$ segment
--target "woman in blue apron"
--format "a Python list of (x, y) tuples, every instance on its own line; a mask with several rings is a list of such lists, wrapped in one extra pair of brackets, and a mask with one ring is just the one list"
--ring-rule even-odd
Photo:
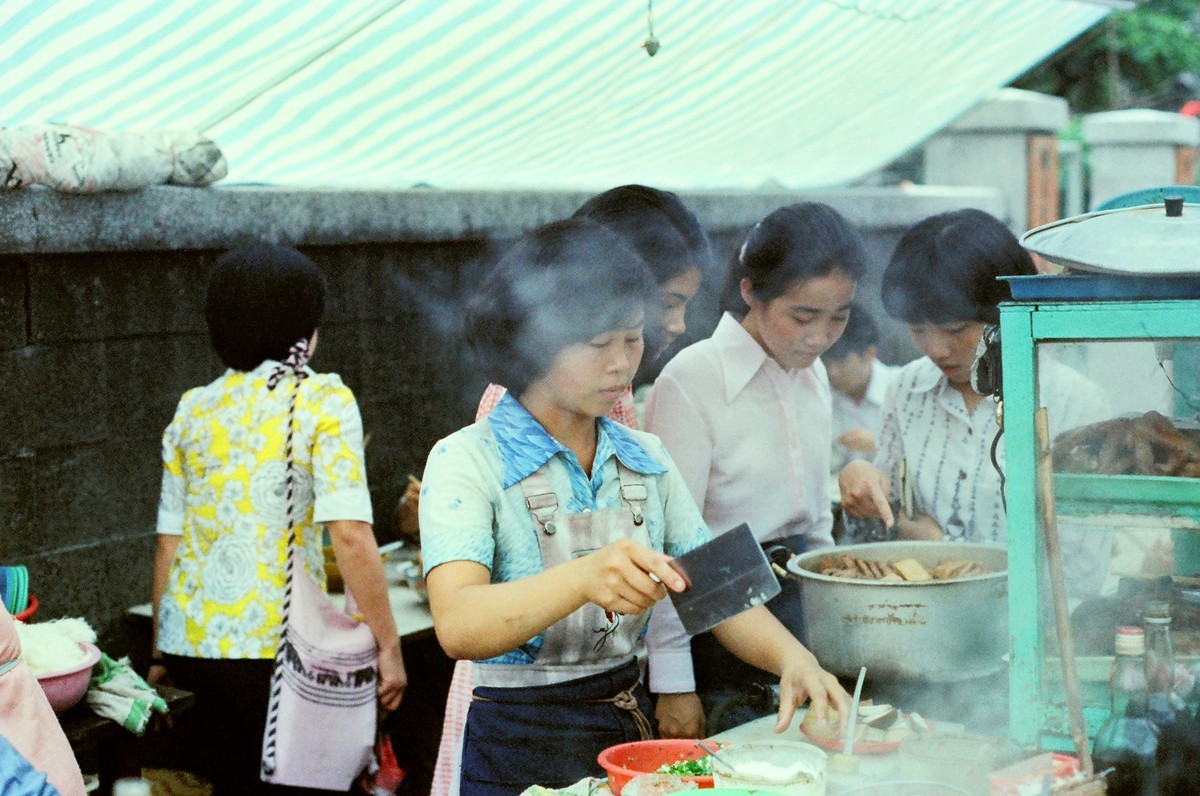
[[(461, 785), (462, 794), (516, 794), (533, 784), (559, 788), (601, 773), (596, 757), (606, 746), (653, 736), (638, 660), (649, 609), (671, 589), (685, 588), (668, 560), (707, 541), (710, 532), (660, 442), (652, 435), (627, 429), (605, 417), (632, 377), (642, 355), (642, 322), (656, 289), (642, 262), (605, 229), (580, 219), (550, 224), (518, 241), (481, 285), (465, 320), (467, 340), (489, 378), (509, 391), (488, 417), (440, 441), (431, 451), (424, 475), (419, 517), (431, 606), (440, 643), (452, 657), (472, 660), (477, 685), (466, 724)], [(847, 695), (795, 638), (761, 606), (727, 621), (715, 631), (718, 638), (743, 658), (780, 676), (782, 726), (806, 699), (822, 715), (831, 700), (844, 708)]]
[[(832, 442), (831, 391), (820, 356), (842, 335), (857, 286), (866, 269), (866, 257), (862, 237), (837, 211), (824, 204), (805, 201), (772, 212), (750, 232), (730, 266), (724, 314), (711, 336), (681, 351), (664, 367), (646, 404), (646, 428), (661, 438), (709, 526), (718, 534), (745, 522), (758, 540), (784, 563), (794, 554), (833, 544), (829, 473)], [(658, 695), (656, 711), (660, 733), (672, 737), (699, 737), (775, 711), (771, 674), (735, 660), (710, 633), (689, 639), (669, 604), (652, 617), (648, 637), (650, 690)], [(766, 606), (797, 638), (804, 638), (799, 582), (785, 578), (782, 592)]]

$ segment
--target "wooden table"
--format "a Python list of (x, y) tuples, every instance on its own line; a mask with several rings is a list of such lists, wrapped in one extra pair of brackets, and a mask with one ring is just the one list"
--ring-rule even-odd
[[(104, 796), (111, 793), (113, 784), (118, 779), (124, 777), (140, 777), (142, 771), (138, 737), (113, 720), (99, 716), (88, 707), (85, 700), (59, 716), (60, 723), (69, 743), (75, 752), (95, 746), (98, 753), (100, 787), (98, 793)], [(155, 689), (166, 702), (171, 714), (176, 714), (189, 708), (195, 703), (194, 695), (190, 692), (159, 684)]]

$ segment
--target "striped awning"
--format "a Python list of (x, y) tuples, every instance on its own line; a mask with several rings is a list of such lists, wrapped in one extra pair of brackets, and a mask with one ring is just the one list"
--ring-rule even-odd
[(653, 0), (653, 28), (662, 48), (652, 59), (642, 45), (648, 34), (647, 0), (4, 0), (0, 7), (0, 127), (68, 123), (109, 130), (186, 129), (207, 133), (223, 148), (231, 168), (226, 181), (321, 186), (596, 189), (633, 181), (675, 188), (821, 187), (848, 183), (889, 163), (1101, 19), (1107, 9), (1085, 0)]

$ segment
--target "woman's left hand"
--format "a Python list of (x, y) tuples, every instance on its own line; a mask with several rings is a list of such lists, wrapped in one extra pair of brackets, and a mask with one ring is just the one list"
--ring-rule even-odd
[(796, 709), (808, 701), (810, 710), (822, 725), (828, 721), (828, 711), (831, 706), (836, 709), (844, 733), (851, 700), (834, 675), (823, 669), (813, 655), (807, 649), (801, 648), (795, 654), (790, 655), (783, 668), (780, 679), (780, 704), (777, 722), (774, 729), (775, 733), (783, 733), (790, 725)]
[(902, 511), (896, 519), (895, 527), (897, 532), (897, 539), (904, 540), (929, 541), (942, 541), (945, 537), (943, 530), (931, 516), (921, 513), (917, 513), (911, 518), (905, 517)]

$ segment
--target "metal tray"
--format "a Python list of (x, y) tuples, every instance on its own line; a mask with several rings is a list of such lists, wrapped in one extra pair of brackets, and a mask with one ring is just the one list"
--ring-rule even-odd
[(1008, 283), (1013, 300), (1022, 301), (1035, 300), (1076, 301), (1189, 299), (1200, 298), (1200, 276), (1126, 276), (1095, 274), (1071, 275), (1023, 275), (998, 277)]

